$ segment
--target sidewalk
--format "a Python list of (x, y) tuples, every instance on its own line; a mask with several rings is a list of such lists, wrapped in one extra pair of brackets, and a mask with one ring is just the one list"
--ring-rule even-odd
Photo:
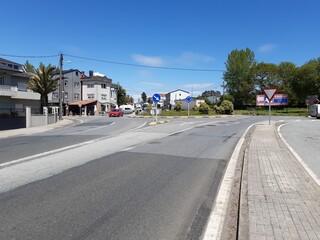
[(320, 239), (320, 187), (310, 176), (290, 151), (278, 135), (275, 124), (270, 125), (264, 124), (257, 125), (253, 133), (245, 158), (243, 180), (241, 192), (241, 196), (239, 228), (239, 239)]
[(73, 119), (63, 118), (64, 119), (60, 120), (56, 123), (42, 126), (26, 128), (21, 128), (17, 129), (7, 130), (0, 131), (0, 139), (3, 138), (14, 136), (18, 136), (27, 135), (31, 134), (44, 132), (49, 130), (61, 127), (75, 123)]

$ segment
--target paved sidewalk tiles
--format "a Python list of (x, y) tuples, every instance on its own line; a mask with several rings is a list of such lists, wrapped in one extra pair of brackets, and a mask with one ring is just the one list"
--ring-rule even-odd
[(320, 188), (308, 174), (283, 143), (278, 136), (274, 125), (257, 125), (252, 137), (247, 155), (248, 179), (247, 213), (249, 226), (249, 233), (250, 239), (320, 239)]

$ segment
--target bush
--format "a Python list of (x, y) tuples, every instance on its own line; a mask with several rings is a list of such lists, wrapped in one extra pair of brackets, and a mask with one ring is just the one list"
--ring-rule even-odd
[(200, 104), (199, 108), (199, 112), (203, 114), (208, 114), (210, 109), (209, 105), (205, 103), (201, 103), (203, 104)]
[(214, 108), (215, 112), (219, 114), (233, 114), (234, 108), (233, 103), (227, 100), (223, 100), (220, 106), (215, 105)]
[(197, 111), (199, 111), (199, 107), (196, 105), (194, 105), (192, 109), (192, 110)]
[(181, 111), (181, 104), (179, 103), (177, 103), (174, 108), (175, 111)]

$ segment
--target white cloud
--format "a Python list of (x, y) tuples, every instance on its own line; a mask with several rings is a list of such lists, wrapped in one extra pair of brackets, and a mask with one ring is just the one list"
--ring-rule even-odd
[(165, 86), (163, 84), (155, 82), (150, 82), (144, 81), (146, 82), (141, 82), (141, 84), (149, 85), (154, 86)]
[(272, 52), (272, 51), (276, 49), (277, 46), (274, 44), (264, 44), (266, 45), (261, 45), (263, 46), (259, 47), (258, 51), (264, 53)]
[(177, 58), (177, 61), (183, 63), (187, 63), (204, 62), (209, 62), (214, 60), (214, 58), (213, 57), (200, 54), (192, 52), (183, 52), (180, 57)]
[(93, 75), (93, 76), (97, 76), (104, 77), (105, 75), (98, 72), (94, 72)]
[(198, 83), (194, 84), (187, 84), (182, 87), (188, 88), (199, 89), (211, 87), (215, 85), (214, 83)]
[(149, 66), (158, 67), (162, 66), (164, 65), (164, 61), (163, 59), (159, 57), (155, 57), (145, 56), (137, 54), (133, 54), (132, 57), (137, 63)]

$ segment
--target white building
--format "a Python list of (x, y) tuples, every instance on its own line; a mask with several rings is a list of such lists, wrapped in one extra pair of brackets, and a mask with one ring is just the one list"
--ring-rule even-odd
[(117, 107), (117, 92), (118, 86), (112, 83), (112, 79), (105, 76), (94, 76), (93, 71), (89, 71), (89, 77), (83, 75), (81, 78), (82, 94), (82, 100), (94, 100), (98, 101), (95, 112), (101, 113), (102, 112), (108, 112), (113, 109)]
[(29, 77), (26, 73), (25, 67), (21, 64), (10, 61), (0, 57), (0, 112), (12, 112), (12, 111), (24, 113), (25, 106), (29, 106), (33, 109), (40, 109), (40, 94), (34, 92), (26, 88), (26, 84), (29, 82)]
[(164, 105), (170, 108), (174, 106), (176, 101), (179, 100), (186, 99), (190, 94), (189, 92), (179, 89), (177, 90), (172, 91), (168, 93), (167, 93), (165, 98)]

